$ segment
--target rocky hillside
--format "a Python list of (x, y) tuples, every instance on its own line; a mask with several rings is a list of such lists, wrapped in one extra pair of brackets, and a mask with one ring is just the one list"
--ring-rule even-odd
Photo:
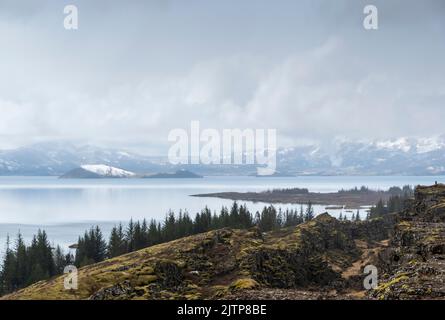
[(263, 234), (256, 229), (246, 230), (223, 229), (202, 234), (151, 247), (79, 269), (79, 290), (64, 290), (63, 285), (63, 277), (57, 277), (48, 281), (43, 281), (5, 297), (7, 299), (179, 299), (256, 298), (281, 299), (330, 297), (335, 298), (349, 295), (356, 296), (363, 295), (361, 286), (361, 265), (375, 258), (382, 245), (380, 241), (388, 237), (388, 222), (382, 219), (355, 223), (339, 221), (327, 214), (322, 214), (315, 219), (300, 226)]
[[(62, 276), (38, 283), (2, 298), (5, 299), (441, 299), (445, 298), (445, 185), (436, 185), (429, 187), (417, 187), (414, 200), (410, 200), (405, 211), (398, 214), (360, 222), (339, 221), (325, 213), (311, 221), (295, 227), (264, 233), (255, 228), (248, 230), (221, 229), (154, 246), (79, 269), (79, 290), (64, 290)], [(373, 290), (365, 291), (363, 287), (363, 268), (371, 264), (378, 268), (379, 286)]]
[(414, 200), (409, 204), (409, 208), (404, 212), (400, 214), (399, 221), (395, 227), (394, 234), (387, 249), (381, 252), (379, 259), (380, 272), (383, 276), (377, 289), (370, 294), (371, 298), (386, 299), (445, 299), (445, 185), (438, 184), (430, 187), (417, 187)]

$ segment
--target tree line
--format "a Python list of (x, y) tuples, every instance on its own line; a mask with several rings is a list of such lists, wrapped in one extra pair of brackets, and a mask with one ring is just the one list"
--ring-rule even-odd
[[(186, 211), (180, 211), (177, 215), (171, 210), (162, 222), (154, 220), (130, 221), (125, 227), (121, 222), (113, 228), (107, 241), (98, 225), (93, 227), (78, 238), (76, 246), (75, 255), (64, 253), (60, 246), (51, 247), (45, 231), (41, 230), (34, 236), (29, 246), (26, 245), (21, 234), (18, 234), (15, 244), (11, 245), (8, 235), (6, 249), (0, 269), (0, 295), (8, 293), (62, 273), (65, 266), (72, 264), (80, 267), (147, 247), (203, 232), (227, 227), (241, 229), (246, 229), (256, 226), (263, 232), (299, 225), (314, 218), (314, 212), (312, 204), (308, 203), (306, 208), (278, 210), (272, 205), (266, 206), (259, 212), (251, 213), (246, 206), (234, 202), (230, 208), (222, 207), (219, 213), (213, 212), (207, 207), (198, 212), (193, 219)], [(366, 219), (370, 219), (382, 216), (389, 213), (401, 211), (405, 208), (406, 199), (412, 197), (414, 191), (411, 187), (406, 186), (402, 188), (393, 187), (388, 201), (381, 200), (370, 209)], [(360, 216), (358, 212), (348, 220), (361, 221)], [(347, 220), (346, 216), (341, 215), (338, 220)], [(361, 188), (356, 192), (364, 192), (366, 188)]]
[(380, 217), (392, 213), (400, 212), (406, 209), (407, 200), (412, 198), (414, 195), (414, 190), (411, 186), (407, 185), (402, 188), (398, 187), (391, 187), (388, 191), (391, 195), (387, 201), (380, 199), (377, 204), (371, 207), (366, 218), (369, 219)]
[(38, 281), (48, 279), (56, 275), (62, 274), (65, 266), (73, 264), (80, 267), (141, 249), (153, 245), (208, 231), (226, 227), (244, 229), (256, 226), (263, 232), (297, 225), (314, 218), (314, 210), (310, 202), (304, 210), (302, 205), (299, 210), (288, 209), (284, 210), (278, 209), (271, 205), (263, 208), (261, 212), (251, 213), (246, 206), (234, 202), (230, 208), (223, 207), (219, 213), (213, 212), (207, 207), (198, 212), (193, 219), (186, 211), (180, 211), (177, 215), (171, 210), (162, 222), (154, 220), (131, 221), (124, 227), (121, 222), (112, 229), (107, 242), (99, 226), (92, 227), (79, 237), (75, 249), (75, 255), (64, 253), (60, 246), (52, 247), (44, 230), (39, 230), (32, 240), (30, 245), (26, 246), (20, 231), (14, 244), (11, 244), (9, 234), (6, 243), (6, 248), (0, 270), (0, 296), (27, 286)]
[(79, 267), (138, 250), (143, 248), (188, 236), (226, 227), (238, 229), (247, 229), (257, 225), (261, 232), (265, 232), (297, 225), (314, 218), (313, 205), (309, 202), (304, 210), (302, 205), (299, 210), (288, 209), (284, 210), (277, 209), (273, 206), (267, 206), (253, 214), (249, 211), (246, 205), (240, 205), (235, 201), (230, 208), (223, 207), (219, 213), (213, 212), (207, 207), (196, 214), (194, 218), (190, 217), (187, 211), (181, 211), (176, 215), (172, 210), (168, 213), (162, 223), (155, 220), (130, 221), (126, 227), (120, 223), (111, 230), (110, 236), (107, 243), (103, 237), (99, 227), (92, 228), (79, 238), (77, 245), (75, 257), (75, 264)]
[(11, 245), (9, 235), (7, 236), (6, 247), (0, 271), (0, 295), (8, 293), (29, 285), (38, 281), (49, 278), (55, 275), (62, 273), (65, 266), (73, 263), (75, 258), (70, 254), (64, 254), (60, 246), (52, 248), (48, 240), (46, 232), (38, 229), (38, 233), (33, 238), (29, 246), (26, 245), (20, 232), (18, 234), (15, 244)]

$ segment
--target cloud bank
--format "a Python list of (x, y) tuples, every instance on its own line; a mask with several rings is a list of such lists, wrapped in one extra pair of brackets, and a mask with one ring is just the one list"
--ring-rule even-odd
[(278, 144), (286, 146), (309, 140), (329, 141), (333, 138), (366, 139), (405, 136), (425, 136), (442, 134), (445, 111), (444, 55), (445, 7), (441, 1), (374, 1), (379, 10), (379, 30), (365, 31), (362, 26), (364, 1), (242, 1), (131, 1), (69, 1), (79, 7), (79, 31), (63, 30), (63, 6), (68, 3), (56, 1), (25, 1), (21, 2), (1, 0), (0, 5), (0, 38), (2, 42), (0, 73), (0, 148), (8, 148), (45, 140), (68, 140), (128, 147), (151, 153), (163, 153), (168, 149), (167, 135), (172, 128), (189, 128), (191, 120), (199, 120), (203, 126), (210, 128), (275, 128), (278, 132)]

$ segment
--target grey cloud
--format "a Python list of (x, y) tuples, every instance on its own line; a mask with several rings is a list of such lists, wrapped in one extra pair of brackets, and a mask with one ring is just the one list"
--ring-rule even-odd
[[(3, 42), (0, 54), (0, 147), (19, 145), (47, 139), (61, 138), (144, 148), (148, 145), (162, 148), (166, 143), (168, 130), (179, 127), (187, 128), (191, 120), (201, 120), (204, 126), (218, 128), (249, 127), (272, 127), (278, 129), (280, 143), (291, 144), (299, 141), (318, 140), (327, 141), (339, 135), (359, 139), (399, 136), (441, 134), (441, 120), (445, 115), (445, 87), (443, 83), (445, 43), (442, 1), (373, 1), (380, 13), (380, 30), (367, 32), (362, 28), (363, 8), (368, 1), (343, 0), (339, 1), (207, 1), (201, 0), (179, 1), (14, 1), (0, 0), (0, 38)], [(73, 3), (79, 6), (80, 29), (74, 32), (64, 31), (62, 8), (65, 3)]]

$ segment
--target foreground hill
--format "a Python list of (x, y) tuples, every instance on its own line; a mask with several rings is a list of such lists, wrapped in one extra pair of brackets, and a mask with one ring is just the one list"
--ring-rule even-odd
[[(417, 187), (414, 200), (410, 200), (405, 211), (398, 214), (360, 222), (339, 221), (325, 213), (302, 225), (263, 234), (256, 229), (244, 230), (221, 229), (158, 245), (79, 269), (79, 290), (64, 290), (62, 276), (43, 281), (4, 297), (4, 299), (346, 299), (445, 299), (445, 185), (436, 185), (429, 187)], [(368, 265), (374, 265), (378, 268), (379, 286), (373, 290), (365, 291), (363, 287), (363, 268)]]
[[(256, 295), (266, 294), (265, 298), (294, 298), (299, 295), (316, 298), (320, 295), (327, 295), (326, 290), (336, 290), (342, 292), (353, 284), (361, 283), (360, 265), (373, 258), (382, 245), (379, 241), (388, 237), (387, 223), (382, 219), (362, 223), (341, 222), (327, 214), (322, 214), (312, 221), (296, 227), (263, 234), (256, 229), (246, 230), (223, 229), (189, 237), (151, 247), (79, 269), (79, 290), (65, 290), (63, 286), (63, 276), (40, 282), (5, 297), (7, 299), (189, 299), (242, 298), (257, 291)], [(359, 290), (350, 290), (350, 294), (358, 294)], [(314, 291), (305, 291), (310, 286)]]

